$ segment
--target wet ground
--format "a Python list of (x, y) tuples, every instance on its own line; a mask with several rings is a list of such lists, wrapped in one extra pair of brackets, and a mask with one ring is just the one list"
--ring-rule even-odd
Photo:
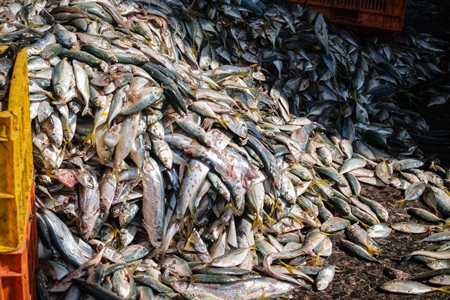
[[(381, 249), (381, 253), (378, 259), (383, 263), (379, 264), (361, 260), (344, 251), (339, 244), (339, 239), (345, 237), (342, 232), (332, 237), (334, 246), (332, 255), (324, 261), (324, 264), (334, 264), (338, 270), (332, 283), (325, 291), (317, 292), (311, 292), (303, 290), (290, 298), (310, 300), (327, 299), (363, 299), (367, 300), (390, 299), (415, 299), (419, 300), (432, 299), (450, 299), (450, 295), (439, 292), (434, 292), (421, 295), (403, 295), (386, 293), (379, 289), (380, 285), (394, 278), (388, 276), (386, 268), (394, 268), (410, 274), (415, 274), (430, 271), (423, 263), (411, 261), (403, 262), (404, 255), (413, 251), (423, 249), (430, 249), (431, 245), (427, 244), (422, 244), (418, 241), (429, 235), (429, 233), (419, 234), (409, 234), (393, 232), (390, 237), (377, 240)], [(427, 33), (450, 42), (450, 0), (408, 0), (406, 13), (404, 30), (420, 33)], [(413, 201), (402, 207), (395, 205), (394, 200), (402, 198), (402, 192), (390, 187), (382, 189), (370, 186), (365, 186), (362, 194), (377, 200), (390, 211), (390, 222), (407, 221), (412, 221), (413, 217), (409, 216), (406, 210), (410, 207), (417, 207), (426, 208), (418, 201)], [(450, 101), (443, 105), (427, 107), (427, 99), (421, 98), (408, 108), (419, 112), (425, 119), (431, 130), (450, 130)], [(450, 166), (450, 145), (445, 143), (435, 144), (430, 144), (417, 141), (419, 147), (427, 157), (431, 156), (439, 158), (441, 165), (447, 170)]]

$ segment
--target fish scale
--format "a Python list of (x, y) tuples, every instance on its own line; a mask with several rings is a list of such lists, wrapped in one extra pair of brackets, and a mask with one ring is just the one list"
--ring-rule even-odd
[[(92, 3), (77, 1), (52, 2), (45, 5), (36, 1), (16, 10), (17, 20), (25, 26), (40, 14), (56, 21), (45, 24), (35, 23), (27, 33), (17, 29), (1, 38), (17, 42), (29, 39), (30, 79), (48, 81), (30, 89), (30, 97), (39, 111), (33, 113), (33, 138), (36, 174), (41, 177), (70, 170), (81, 175), (88, 170), (97, 182), (68, 184), (63, 176), (38, 183), (37, 194), (45, 208), (58, 213), (45, 218), (46, 223), (60, 217), (49, 238), (67, 260), (79, 264), (95, 255), (80, 256), (67, 250), (78, 246), (61, 244), (56, 238), (67, 231), (61, 224), (79, 214), (78, 226), (69, 242), (76, 244), (80, 236), (93, 245), (100, 245), (100, 232), (109, 232), (112, 243), (105, 248), (123, 255), (131, 265), (115, 274), (130, 273), (126, 280), (119, 280), (111, 274), (104, 275), (100, 284), (92, 283), (87, 276), (72, 281), (89, 295), (119, 298), (111, 290), (151, 295), (163, 292), (180, 293), (186, 298), (200, 296), (247, 299), (289, 293), (299, 286), (311, 289), (311, 284), (294, 277), (295, 271), (281, 274), (276, 270), (274, 258), (308, 260), (327, 252), (318, 245), (324, 237), (318, 228), (325, 222), (324, 230), (338, 218), (345, 218), (337, 229), (344, 230), (349, 224), (389, 222), (389, 213), (376, 199), (362, 198), (361, 182), (406, 189), (410, 182), (402, 181), (399, 172), (422, 171), (421, 184), (405, 191), (405, 199), (424, 199), (434, 214), (449, 215), (448, 196), (440, 173), (425, 169), (425, 160), (416, 153), (409, 128), (415, 126), (421, 130), (429, 128), (419, 115), (396, 105), (400, 93), (413, 103), (415, 96), (401, 92), (404, 86), (446, 70), (441, 41), (408, 35), (416, 43), (413, 50), (404, 38), (381, 44), (332, 25), (319, 13), (292, 3), (287, 6), (279, 3), (217, 0), (214, 5), (175, 0), (130, 1), (106, 1)], [(237, 273), (235, 282), (209, 285), (218, 278), (204, 276), (199, 283), (187, 273), (172, 275), (173, 269), (161, 263), (168, 255), (178, 255), (190, 268), (197, 261), (211, 261), (211, 252), (220, 245), (220, 254), (229, 255), (227, 264), (251, 271), (266, 270), (264, 276), (244, 278)], [(262, 252), (254, 247), (255, 237), (274, 238), (292, 231), (306, 237), (303, 244), (292, 244), (279, 254)], [(330, 264), (321, 273), (312, 275), (318, 290), (326, 289), (334, 274)], [(343, 240), (344, 244), (360, 258), (375, 261), (371, 256)], [(137, 228), (133, 240), (123, 243), (125, 225)], [(78, 199), (61, 204), (55, 200), (70, 191)], [(63, 139), (59, 125), (57, 137), (45, 120), (50, 119), (63, 127)], [(227, 276), (227, 268), (217, 268), (216, 276)], [(92, 267), (101, 274), (103, 262), (99, 262)], [(439, 96), (432, 90), (423, 92), (430, 98)], [(81, 158), (75, 165), (72, 157)], [(365, 205), (355, 201), (358, 196)]]

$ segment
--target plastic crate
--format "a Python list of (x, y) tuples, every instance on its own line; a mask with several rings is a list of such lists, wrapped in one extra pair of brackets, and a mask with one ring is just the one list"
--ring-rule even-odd
[[(31, 130), (27, 58), (26, 49), (21, 49), (16, 56), (9, 88), (9, 94), (6, 109), (0, 111), (0, 300), (35, 299), (35, 271), (38, 263), (37, 252), (37, 231), (35, 217), (35, 203), (33, 177), (32, 138)], [(7, 47), (0, 46), (0, 51), (5, 51)]]
[[(33, 179), (33, 169), (32, 144), (28, 79), (27, 56), (25, 47), (17, 53), (10, 85), (7, 109), (0, 111), (0, 234), (0, 253), (13, 251), (18, 249), (23, 243), (25, 239), (27, 213), (31, 187)], [(8, 47), (0, 47), (0, 51), (4, 51)]]
[(341, 24), (363, 29), (371, 29), (395, 32), (402, 31), (406, 6), (406, 0), (291, 0), (291, 2), (296, 2), (316, 10), (334, 23)]
[(36, 279), (35, 275), (38, 263), (37, 250), (37, 228), (35, 214), (34, 185), (29, 196), (27, 216), (27, 220), (24, 225), (26, 228), (25, 233), (25, 239), (21, 246), (15, 251), (4, 253), (0, 253), (0, 300), (31, 300), (36, 299)]

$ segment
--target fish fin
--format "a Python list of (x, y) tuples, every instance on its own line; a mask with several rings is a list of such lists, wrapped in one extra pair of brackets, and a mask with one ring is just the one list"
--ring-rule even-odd
[[(247, 248), (247, 249), (254, 250), (258, 250), (258, 249), (256, 241), (255, 243)], [(236, 250), (239, 250), (239, 248), (236, 248)]]
[(267, 218), (270, 225), (271, 225), (277, 222), (276, 220), (271, 217), (263, 210), (262, 213), (263, 211), (263, 213)]
[(85, 107), (82, 112), (82, 116), (91, 115), (91, 113), (89, 105), (88, 106), (89, 102)]
[(194, 238), (193, 234), (191, 234), (185, 243), (185, 248), (190, 249), (191, 247), (191, 243), (195, 243), (196, 241), (195, 236)]
[(449, 196), (450, 196), (450, 191), (446, 188), (444, 188), (445, 193)]
[(431, 245), (433, 246), (429, 246), (429, 250), (435, 251), (436, 250), (441, 246), (437, 245)]
[(329, 179), (316, 179), (314, 183), (323, 185), (326, 184), (327, 184), (328, 180)]
[(297, 217), (295, 217), (291, 216), (292, 220), (293, 219), (302, 226), (304, 226), (304, 221)]
[(120, 236), (121, 231), (119, 229), (112, 226), (113, 232), (114, 237), (117, 238)]
[(262, 232), (263, 233), (264, 233), (263, 222), (260, 214), (258, 213), (256, 213), (255, 216), (255, 220), (253, 221), (252, 228), (253, 229), (257, 226), (259, 227)]
[(234, 212), (233, 213), (237, 214), (238, 212), (237, 210), (231, 202), (227, 203), (220, 211), (220, 213), (222, 213), (228, 209), (230, 209)]
[(130, 275), (134, 274), (134, 273), (140, 264), (141, 261), (142, 263), (142, 259), (140, 260), (139, 260), (132, 262), (131, 267), (129, 267), (127, 266), (126, 268)]
[(195, 284), (195, 278), (196, 277), (192, 276), (189, 281), (189, 285), (192, 286)]
[(227, 126), (227, 124), (231, 121), (229, 120), (225, 120), (218, 118), (216, 118), (216, 119), (221, 126), (225, 129), (229, 128)]
[(434, 171), (437, 172), (438, 172), (437, 168), (435, 166), (435, 162), (433, 161), (431, 161), (429, 168)]
[(372, 226), (370, 226), (359, 220), (359, 223), (366, 229), (370, 228)]
[(377, 254), (377, 255), (381, 253), (382, 252), (378, 249), (374, 247), (366, 246), (366, 247), (368, 251), (371, 255), (376, 254)]
[(448, 225), (437, 225), (433, 228), (436, 228), (440, 230), (441, 232), (445, 231), (446, 228), (448, 228)]
[(450, 228), (450, 221), (444, 220), (444, 225), (442, 225), (444, 229)]
[(51, 92), (44, 90), (43, 89), (44, 94), (53, 101), (57, 101), (57, 100), (53, 95)]
[(119, 182), (119, 169), (115, 168), (113, 168), (112, 174), (114, 178), (116, 181), (117, 182)]
[(76, 224), (76, 228), (79, 228), (80, 226), (81, 221), (80, 217), (76, 216), (70, 220), (71, 224), (72, 222)]
[(450, 294), (450, 286), (445, 286), (441, 287), (435, 288), (437, 290), (445, 293)]
[(96, 143), (95, 142), (95, 127), (85, 138), (83, 141), (84, 144), (89, 142), (90, 140), (93, 147), (94, 147)]
[(282, 260), (278, 261), (286, 268), (291, 275), (294, 275), (294, 272), (293, 271), (294, 269), (295, 268), (286, 263), (281, 261)]
[(389, 263), (385, 261), (381, 260), (377, 260), (380, 265), (385, 268), (388, 267), (389, 267)]
[(58, 179), (58, 177), (51, 172), (53, 171), (47, 168), (45, 171), (45, 175), (46, 175), (53, 179)]
[(320, 255), (316, 255), (318, 256), (311, 258), (308, 262), (308, 264), (316, 265), (316, 264), (321, 267), (323, 265), (321, 259), (320, 260)]
[(135, 186), (136, 186), (142, 181), (145, 179), (145, 175), (143, 171), (143, 168), (140, 168), (139, 171), (139, 173), (135, 181)]
[(401, 207), (402, 206), (403, 206), (406, 200), (405, 199), (401, 199), (401, 200), (394, 201), (395, 204)]
[(320, 221), (314, 213), (308, 206), (306, 209), (308, 213), (309, 211), (310, 216), (312, 216), (313, 217), (315, 222), (319, 225), (321, 225), (321, 222)]

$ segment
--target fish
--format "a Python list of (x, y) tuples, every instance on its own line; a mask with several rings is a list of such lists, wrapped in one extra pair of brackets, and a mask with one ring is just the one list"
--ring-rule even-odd
[(317, 274), (316, 283), (315, 281), (316, 287), (317, 291), (325, 290), (331, 282), (334, 276), (335, 272), (335, 268), (333, 265), (329, 265), (325, 267)]
[(409, 280), (395, 280), (384, 283), (380, 287), (381, 289), (389, 292), (403, 294), (407, 294), (411, 295), (412, 294), (417, 295), (426, 293), (434, 291), (440, 291), (446, 293), (450, 293), (449, 289), (446, 287), (435, 287), (426, 285), (415, 281)]

